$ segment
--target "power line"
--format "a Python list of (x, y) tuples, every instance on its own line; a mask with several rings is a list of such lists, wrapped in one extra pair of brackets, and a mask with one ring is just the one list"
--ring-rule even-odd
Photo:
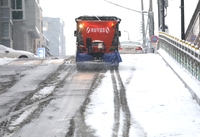
[[(147, 45), (146, 44), (146, 39), (147, 31), (147, 27), (149, 27), (149, 23), (147, 22), (146, 31), (145, 33), (144, 15), (147, 15), (148, 17), (147, 21), (149, 20), (149, 15), (150, 17), (149, 12), (146, 11), (142, 11), (144, 10), (143, 7), (143, 0), (141, 0), (141, 11), (134, 10), (123, 6), (117, 4), (109, 1), (107, 0), (103, 0), (105, 1), (116, 6), (126, 9), (132, 11), (142, 14), (142, 27), (143, 41), (143, 46)], [(148, 30), (152, 32), (153, 29), (151, 24), (151, 28), (152, 29)], [(150, 8), (149, 6), (149, 11), (150, 11), (151, 6)], [(146, 13), (148, 14), (143, 14)], [(153, 23), (152, 21), (151, 23)]]
[(106, 0), (103, 1), (105, 1), (116, 6), (129, 10), (139, 13), (146, 13), (144, 12), (139, 11), (132, 9), (128, 8), (117, 4)]

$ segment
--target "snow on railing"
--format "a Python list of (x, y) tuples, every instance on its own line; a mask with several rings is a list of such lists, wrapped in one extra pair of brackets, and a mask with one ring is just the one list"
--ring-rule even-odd
[(162, 48), (164, 50), (172, 57), (184, 68), (194, 77), (199, 81), (200, 81), (200, 48), (197, 47), (199, 46), (190, 43), (186, 41), (178, 39), (178, 38), (172, 36), (167, 33), (163, 32), (159, 32), (159, 38), (158, 47)]

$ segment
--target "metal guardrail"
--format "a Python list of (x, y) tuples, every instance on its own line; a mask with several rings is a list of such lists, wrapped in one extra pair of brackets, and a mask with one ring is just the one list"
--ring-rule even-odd
[(172, 57), (184, 68), (194, 77), (199, 81), (200, 81), (200, 48), (197, 48), (199, 47), (188, 42), (187, 41), (181, 40), (170, 35), (164, 32), (159, 32), (159, 38), (158, 47), (163, 49), (164, 50)]

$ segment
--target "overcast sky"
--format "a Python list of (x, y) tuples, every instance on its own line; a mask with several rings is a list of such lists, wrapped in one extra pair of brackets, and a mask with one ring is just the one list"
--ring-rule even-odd
[[(123, 8), (109, 3), (104, 0), (74, 0), (69, 2), (65, 0), (51, 0), (40, 0), (40, 3), (43, 10), (43, 16), (54, 17), (58, 17), (62, 19), (65, 23), (65, 28), (66, 42), (67, 46), (70, 45), (70, 46), (75, 44), (75, 40), (74, 33), (76, 23), (75, 22), (75, 18), (82, 15), (113, 15), (118, 17), (122, 19), (120, 26), (120, 29), (122, 33), (121, 40), (127, 39), (128, 37), (127, 33), (124, 30), (128, 31), (130, 35), (130, 39), (138, 40), (142, 38), (141, 27), (142, 16), (140, 13), (129, 10)], [(180, 28), (181, 12), (179, 7), (180, 5), (180, 0), (169, 0), (169, 7), (167, 8), (167, 12), (166, 23), (169, 27), (169, 33), (176, 37), (181, 37), (181, 26)], [(141, 0), (109, 0), (109, 1), (117, 4), (134, 10), (141, 11)], [(198, 0), (185, 0), (185, 24), (186, 28), (196, 7)], [(158, 18), (157, 0), (153, 0), (153, 7), (155, 27), (155, 35), (157, 35), (158, 29), (158, 22), (157, 18)], [(149, 7), (149, 0), (144, 0), (144, 11), (148, 11)], [(145, 26), (147, 23), (147, 16), (145, 16)], [(71, 46), (74, 47), (76, 46)]]
[[(43, 16), (46, 16), (59, 17), (64, 20), (66, 25), (65, 27), (67, 32), (66, 31), (66, 36), (73, 36), (73, 30), (75, 30), (75, 18), (82, 15), (112, 15), (117, 16), (122, 19), (122, 21), (120, 27), (121, 31), (128, 30), (131, 32), (134, 32), (137, 37), (140, 33), (140, 27), (138, 27), (141, 23), (141, 14), (136, 12), (131, 11), (111, 4), (103, 0), (83, 0), (85, 1), (79, 0), (74, 0), (70, 2), (70, 3), (64, 0), (57, 0), (56, 2), (53, 0), (41, 0), (41, 4), (43, 11)], [(118, 0), (112, 1), (118, 4), (135, 10), (141, 11), (141, 1), (135, 0), (126, 0), (126, 2)], [(57, 10), (51, 10), (56, 8), (55, 7), (60, 7), (55, 9)], [(44, 4), (48, 3), (48, 6)]]

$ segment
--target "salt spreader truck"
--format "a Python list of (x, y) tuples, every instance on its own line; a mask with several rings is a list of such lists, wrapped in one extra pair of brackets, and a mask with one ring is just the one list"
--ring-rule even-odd
[(113, 16), (81, 16), (75, 19), (76, 23), (76, 30), (74, 31), (74, 35), (76, 38), (76, 66), (78, 70), (80, 70), (84, 68), (91, 68), (95, 67), (99, 68), (106, 67), (111, 67), (118, 68), (119, 64), (122, 60), (120, 55), (118, 51), (119, 45), (119, 37), (121, 36), (121, 32), (119, 30), (119, 26), (121, 19), (117, 17)]

